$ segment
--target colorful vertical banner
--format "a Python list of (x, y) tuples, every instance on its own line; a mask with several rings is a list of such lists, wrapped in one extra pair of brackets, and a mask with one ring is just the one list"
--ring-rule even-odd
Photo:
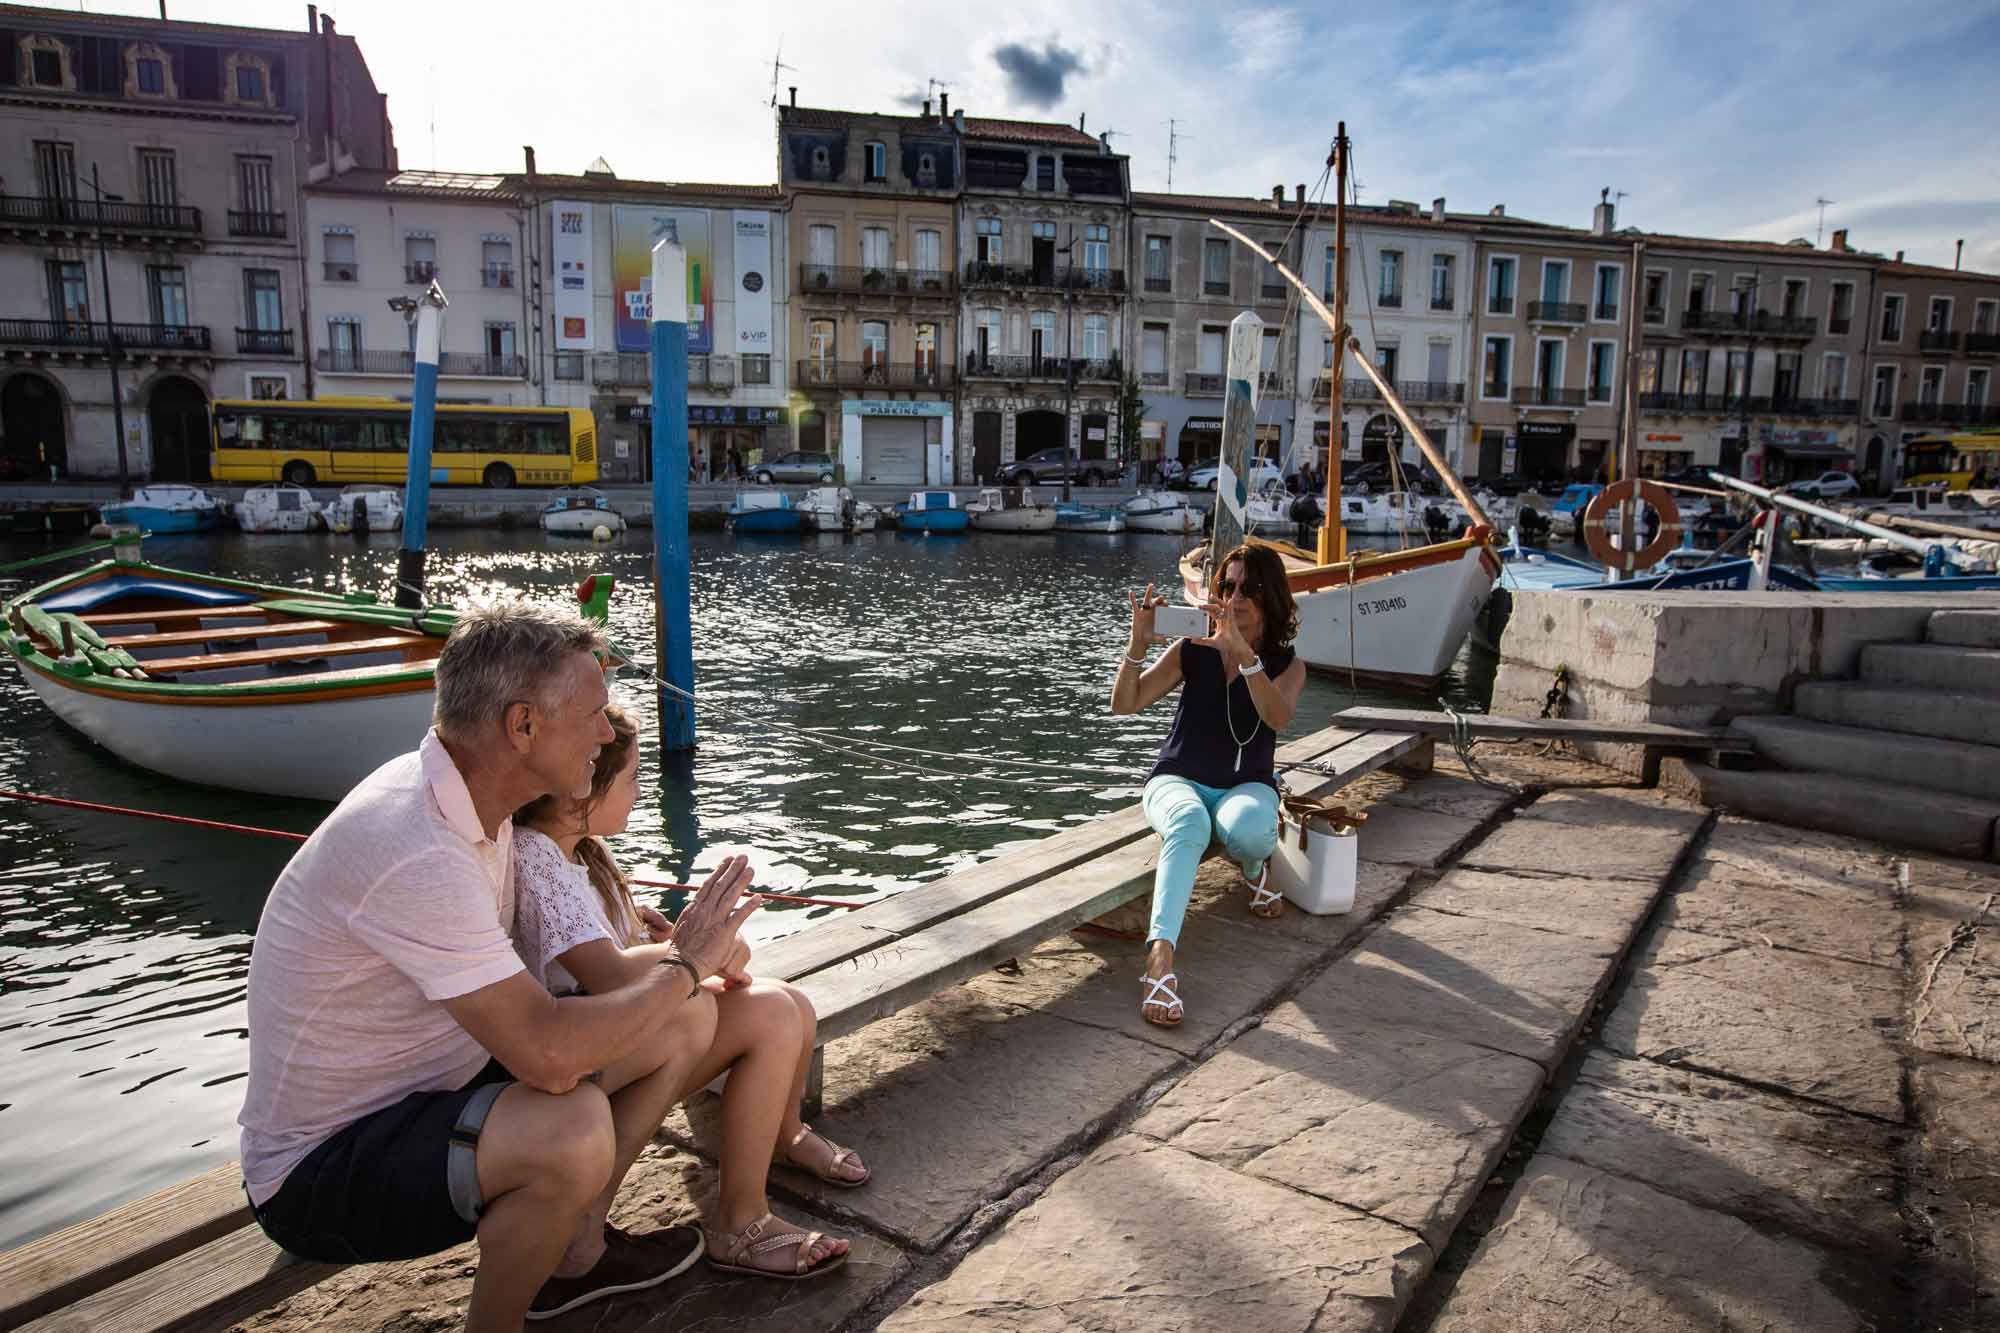
[(712, 353), (713, 269), (709, 213), (705, 210), (674, 209), (619, 205), (613, 209), (612, 283), (617, 350), (643, 353), (651, 348), (652, 276), (652, 248), (661, 239), (673, 239), (684, 249), (687, 269), (687, 350), (694, 355)]
[(553, 310), (555, 321), (555, 345), (558, 350), (591, 350), (592, 280), (590, 257), (592, 242), (592, 207), (589, 203), (557, 201), (551, 205), (552, 265), (554, 272)]
[(772, 217), (768, 212), (737, 211), (733, 214), (734, 246), (736, 352), (740, 354), (769, 355), (773, 350), (771, 271), (772, 248), (771, 241)]

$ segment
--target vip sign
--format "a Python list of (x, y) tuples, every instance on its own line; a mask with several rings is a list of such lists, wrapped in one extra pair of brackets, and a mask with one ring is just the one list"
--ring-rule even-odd
[(741, 354), (771, 355), (773, 342), (771, 271), (771, 214), (764, 212), (737, 211), (733, 215), (735, 272), (737, 276), (735, 298), (736, 350)]

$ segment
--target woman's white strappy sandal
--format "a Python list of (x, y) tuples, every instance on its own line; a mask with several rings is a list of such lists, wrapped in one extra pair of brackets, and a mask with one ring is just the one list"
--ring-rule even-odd
[[(1161, 1027), (1177, 1027), (1184, 1016), (1183, 1005), (1175, 990), (1176, 975), (1170, 972), (1161, 977), (1142, 976), (1141, 983), (1148, 988), (1141, 1004), (1141, 1015), (1147, 1021)], [(1159, 1016), (1155, 1016), (1155, 1010), (1160, 1011)]]

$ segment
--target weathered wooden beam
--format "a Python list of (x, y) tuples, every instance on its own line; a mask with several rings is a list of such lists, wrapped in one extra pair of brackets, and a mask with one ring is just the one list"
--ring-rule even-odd
[(1641, 744), (1653, 747), (1748, 751), (1752, 742), (1723, 728), (1682, 727), (1667, 724), (1586, 719), (1525, 719), (1479, 714), (1462, 714), (1456, 719), (1444, 712), (1353, 706), (1335, 716), (1349, 725), (1408, 731), (1429, 735), (1450, 735), (1461, 722), (1473, 737), (1513, 740), (1559, 740)]
[(160, 1264), (24, 1326), (28, 1333), (150, 1333), (161, 1330), (222, 1328), (299, 1292), (339, 1270), (340, 1265), (302, 1261), (283, 1252), (252, 1223), (209, 1243), (180, 1262)]

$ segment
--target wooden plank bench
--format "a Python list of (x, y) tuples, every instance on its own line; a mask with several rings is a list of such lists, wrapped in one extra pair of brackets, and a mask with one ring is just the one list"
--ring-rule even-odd
[(1480, 714), (1453, 715), (1438, 711), (1353, 706), (1336, 715), (1335, 722), (1358, 728), (1381, 728), (1450, 737), (1461, 724), (1472, 737), (1511, 740), (1565, 740), (1637, 744), (1664, 749), (1748, 751), (1753, 748), (1749, 740), (1720, 727), (1686, 727), (1647, 722), (1621, 722), (1593, 719), (1529, 719)]
[[(812, 927), (759, 951), (753, 966), (759, 974), (792, 980), (812, 996), (819, 1011), (819, 1041), (848, 1035), (1149, 891), (1157, 844), (1136, 804), (942, 879)], [(250, 1217), (234, 1163), (0, 1255), (0, 1328), (22, 1327), (36, 1333), (207, 1328), (242, 1319), (324, 1279), (340, 1267), (291, 1258), (268, 1240)], [(1285, 744), (1277, 753), (1281, 768), (1292, 764), (1286, 786), (1296, 794), (1315, 796), (1390, 764), (1427, 765), (1431, 740), (1418, 732), (1333, 728)], [(818, 1097), (820, 1062), (816, 1057), (809, 1099)]]
[(353, 628), (349, 624), (324, 620), (287, 620), (247, 622), (198, 629), (103, 636), (106, 645), (128, 650), (135, 648), (160, 648), (222, 641), (321, 634)]
[(242, 666), (268, 665), (286, 662), (311, 661), (319, 658), (401, 650), (426, 643), (423, 637), (412, 633), (331, 641), (326, 643), (159, 659), (140, 659), (140, 664), (149, 674), (159, 675), (212, 670)]

